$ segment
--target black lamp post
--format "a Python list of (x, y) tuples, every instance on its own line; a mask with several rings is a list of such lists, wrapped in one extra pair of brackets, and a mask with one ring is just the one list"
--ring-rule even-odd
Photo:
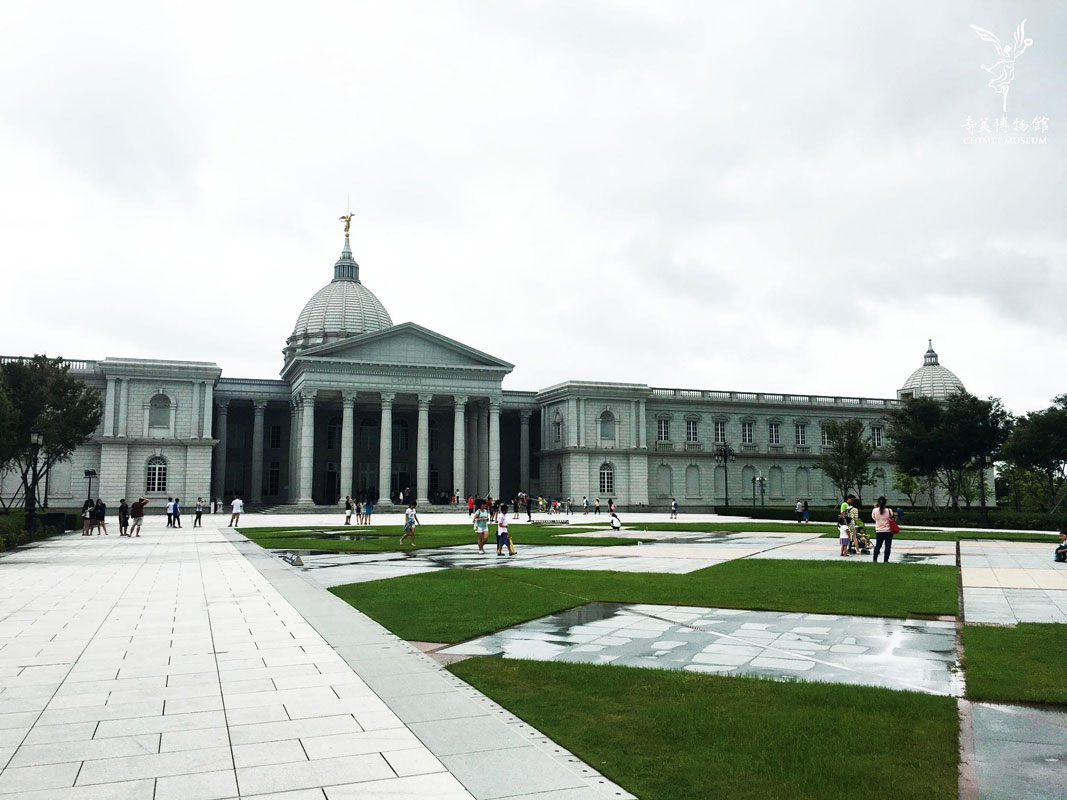
[(736, 451), (728, 444), (723, 443), (715, 446), (714, 454), (716, 462), (722, 464), (724, 468), (725, 500), (725, 505), (729, 507), (729, 492), (728, 469), (728, 464), (736, 461)]
[(760, 497), (760, 506), (764, 508), (765, 503), (766, 478), (761, 475), (756, 478), (757, 483), (759, 487)]
[(95, 469), (84, 470), (84, 477), (88, 479), (88, 483), (87, 500), (92, 500), (92, 483), (93, 479), (98, 475)]
[(31, 480), (30, 485), (26, 487), (26, 530), (31, 535), (35, 532), (36, 496), (36, 489), (38, 481), (38, 456), (44, 441), (43, 431), (39, 427), (35, 426), (30, 429), (31, 463)]

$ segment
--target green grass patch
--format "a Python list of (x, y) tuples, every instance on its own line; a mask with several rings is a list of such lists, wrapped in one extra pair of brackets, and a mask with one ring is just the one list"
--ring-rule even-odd
[(763, 522), (713, 523), (709, 522), (686, 522), (630, 523), (627, 527), (649, 531), (668, 532), (672, 531), (689, 532), (774, 532), (805, 533), (810, 531), (811, 535), (823, 531), (836, 531), (836, 526), (828, 523), (795, 523), (769, 521)]
[(1064, 680), (1064, 656), (1067, 652), (1067, 625), (1057, 624), (1021, 623), (1015, 627), (963, 626), (963, 637), (968, 697), (975, 700), (1067, 704), (1067, 684)]
[[(387, 552), (461, 545), (475, 545), (477, 540), (471, 524), (427, 524), (416, 527), (416, 540), (414, 548), (409, 540), (401, 546), (399, 539), (403, 532), (402, 525), (338, 526), (315, 527), (315, 531), (357, 536), (373, 536), (377, 538), (357, 541), (347, 541), (316, 533), (310, 533), (308, 526), (297, 527), (237, 528), (240, 533), (265, 549), (318, 550), (337, 552)], [(546, 526), (516, 523), (509, 526), (515, 544), (587, 546), (630, 545), (636, 544), (638, 540), (630, 538), (606, 538), (560, 537), (570, 532), (567, 526)], [(491, 525), (490, 534), (494, 549), (496, 525)]]
[(861, 797), (867, 800), (911, 798), (946, 799), (957, 797), (958, 724), (955, 699), (879, 688), (800, 682), (776, 682), (750, 677), (698, 675), (675, 671), (501, 659), (477, 658), (453, 664), (449, 669), (643, 800), (704, 800), (717, 797), (790, 800)]
[(844, 563), (815, 561), (736, 560), (684, 575), (519, 568), (445, 571), (335, 587), (330, 590), (404, 639), (453, 643), (591, 601), (677, 605), (897, 617), (919, 614), (956, 615), (958, 608), (957, 572), (954, 567), (905, 564)]
[[(994, 540), (1054, 543), (1058, 541), (1057, 535), (1023, 532), (981, 531), (968, 530), (942, 531), (902, 528), (900, 533), (894, 535), (894, 540), (913, 540), (954, 542), (961, 539), (980, 540)], [(876, 536), (873, 524), (868, 524), (866, 528), (867, 535), (873, 540)], [(837, 538), (836, 525), (833, 532), (822, 534), (820, 538)]]

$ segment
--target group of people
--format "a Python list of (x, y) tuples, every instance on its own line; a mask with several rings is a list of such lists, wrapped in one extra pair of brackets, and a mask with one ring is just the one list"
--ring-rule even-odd
[[(859, 554), (864, 555), (871, 555), (871, 541), (867, 534), (860, 510), (860, 502), (855, 495), (849, 494), (839, 508), (838, 519), (840, 555), (846, 557)], [(884, 496), (880, 496), (871, 512), (871, 519), (875, 527), (875, 543), (873, 551), (873, 561), (877, 563), (880, 552), (884, 551), (883, 563), (888, 562), (894, 534), (898, 532), (897, 513), (887, 506), (887, 501)]]
[[(370, 525), (374, 506), (373, 498), (369, 495), (361, 495), (358, 499), (354, 499), (350, 496), (346, 495), (345, 500), (345, 525), (352, 525), (352, 520), (353, 512), (355, 512), (357, 525)], [(410, 508), (414, 505), (409, 503)]]
[[(146, 498), (141, 497), (130, 506), (125, 498), (120, 500), (117, 515), (119, 532), (119, 536), (139, 537), (144, 515), (144, 510), (149, 502)], [(88, 498), (83, 505), (82, 511), (83, 523), (82, 536), (92, 536), (95, 530), (96, 535), (109, 535), (106, 522), (106, 515), (107, 505), (99, 497), (95, 502)]]

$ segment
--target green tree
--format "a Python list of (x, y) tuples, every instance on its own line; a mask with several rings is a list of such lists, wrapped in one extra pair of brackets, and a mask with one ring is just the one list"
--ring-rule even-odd
[(1030, 413), (1017, 420), (1011, 435), (1003, 449), (1003, 457), (1014, 466), (1031, 472), (1039, 477), (1041, 489), (1041, 504), (1044, 509), (1049, 509), (1067, 474), (1067, 394), (1056, 398), (1054, 405), (1044, 410)]
[(831, 440), (829, 452), (824, 453), (815, 461), (815, 466), (825, 474), (839, 491), (841, 497), (846, 496), (854, 487), (861, 500), (864, 486), (873, 485), (870, 467), (870, 460), (874, 450), (870, 437), (866, 436), (863, 421), (856, 419), (828, 422), (825, 428)]
[[(89, 441), (100, 424), (102, 413), (102, 403), (98, 391), (81, 380), (69, 374), (69, 367), (60, 358), (50, 359), (42, 354), (29, 359), (0, 364), (0, 387), (7, 400), (6, 420), (0, 429), (0, 469), (11, 469), (20, 473), (26, 492), (23, 502), (30, 496), (36, 498), (39, 480), (53, 464), (70, 456), (76, 448)], [(35, 465), (30, 444), (30, 430), (36, 426), (44, 433), (44, 443)]]
[(894, 472), (893, 484), (893, 488), (907, 497), (910, 505), (915, 506), (923, 485), (919, 479), (902, 471), (898, 470)]
[(932, 398), (921, 397), (910, 399), (904, 404), (890, 411), (887, 433), (890, 457), (894, 464), (898, 475), (903, 474), (912, 478), (928, 492), (930, 508), (934, 506), (932, 490), (941, 461), (939, 452), (944, 410), (941, 404)]

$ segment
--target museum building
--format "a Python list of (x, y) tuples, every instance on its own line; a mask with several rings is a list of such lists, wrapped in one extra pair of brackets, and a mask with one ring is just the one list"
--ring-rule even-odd
[[(420, 505), (445, 502), (454, 492), (512, 498), (521, 490), (549, 497), (614, 499), (621, 509), (668, 506), (672, 499), (692, 510), (760, 502), (779, 505), (801, 499), (820, 506), (838, 499), (836, 489), (813, 464), (829, 441), (824, 426), (829, 420), (862, 419), (875, 447), (875, 485), (864, 493), (897, 499), (883, 437), (887, 410), (912, 395), (943, 398), (964, 388), (958, 377), (940, 364), (931, 344), (922, 363), (892, 399), (662, 388), (632, 383), (568, 381), (537, 391), (503, 390), (502, 383), (514, 365), (408, 321), (398, 324), (362, 281), (347, 235), (331, 280), (304, 305), (286, 342), (280, 379), (224, 377), (216, 363), (122, 358), (70, 362), (71, 372), (100, 389), (104, 400), (103, 422), (92, 440), (50, 471), (46, 483), (47, 503), (53, 508), (78, 506), (90, 490), (88, 472), (94, 471), (92, 494), (111, 503), (144, 495), (158, 508), (168, 496), (182, 497), (187, 508), (199, 497), (227, 502), (239, 494), (250, 506), (335, 506), (347, 494), (378, 493), (381, 508), (409, 487)], [(14, 494), (16, 476), (6, 475), (0, 488), (6, 498)]]

